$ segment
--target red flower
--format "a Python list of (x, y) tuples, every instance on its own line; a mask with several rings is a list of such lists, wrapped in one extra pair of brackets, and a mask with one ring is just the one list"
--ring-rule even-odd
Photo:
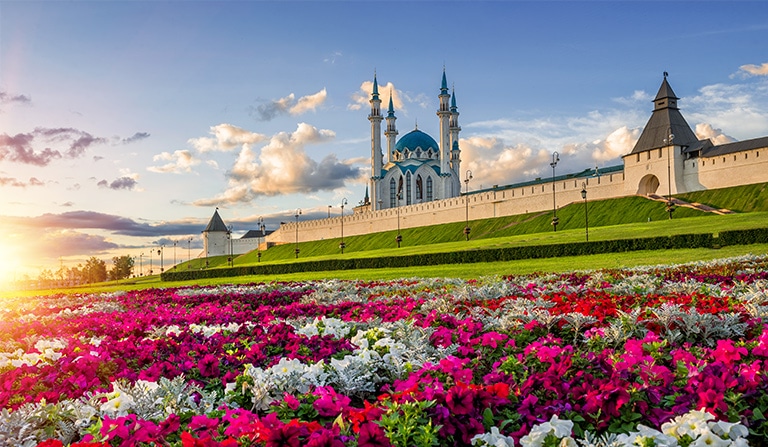
[(39, 443), (38, 443), (36, 447), (63, 447), (63, 442), (57, 439), (48, 439), (50, 440), (43, 441)]

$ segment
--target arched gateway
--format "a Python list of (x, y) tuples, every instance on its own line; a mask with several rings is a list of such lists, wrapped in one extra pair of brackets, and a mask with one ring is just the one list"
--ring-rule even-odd
[(651, 174), (646, 174), (640, 181), (638, 188), (638, 194), (642, 195), (646, 195), (655, 194), (660, 184), (659, 179), (655, 175)]

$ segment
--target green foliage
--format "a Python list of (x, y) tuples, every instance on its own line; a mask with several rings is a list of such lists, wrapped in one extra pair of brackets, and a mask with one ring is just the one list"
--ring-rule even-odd
[(86, 264), (81, 270), (84, 281), (89, 283), (104, 282), (107, 278), (107, 270), (105, 261), (99, 259), (95, 257), (92, 257), (87, 260)]
[(441, 425), (433, 425), (427, 410), (435, 405), (435, 401), (417, 401), (403, 403), (387, 402), (387, 411), (376, 423), (381, 426), (392, 445), (396, 447), (427, 447), (440, 445), (438, 434)]
[(118, 256), (112, 258), (113, 266), (109, 273), (109, 278), (112, 280), (119, 280), (127, 278), (131, 276), (133, 270), (134, 264), (134, 259), (129, 255)]

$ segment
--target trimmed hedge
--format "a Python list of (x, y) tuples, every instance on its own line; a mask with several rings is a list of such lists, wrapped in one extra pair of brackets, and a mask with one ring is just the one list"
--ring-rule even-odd
[[(313, 261), (303, 261), (287, 264), (269, 264), (201, 270), (175, 271), (164, 272), (161, 276), (162, 281), (178, 281), (208, 278), (256, 275), (271, 275), (313, 271), (322, 271), (408, 267), (424, 265), (436, 265), (520, 260), (634, 251), (691, 248), (712, 248), (714, 244), (713, 234), (701, 233), (658, 237), (556, 244), (547, 245), (493, 248), (439, 253), (430, 253), (402, 256), (348, 259), (337, 259)], [(768, 229), (764, 229), (764, 237), (768, 238)], [(720, 245), (726, 245), (721, 240)], [(732, 240), (738, 236), (731, 236)]]
[(721, 246), (730, 245), (747, 245), (761, 243), (768, 243), (768, 228), (757, 228), (755, 229), (739, 230), (723, 231), (718, 234), (718, 241)]

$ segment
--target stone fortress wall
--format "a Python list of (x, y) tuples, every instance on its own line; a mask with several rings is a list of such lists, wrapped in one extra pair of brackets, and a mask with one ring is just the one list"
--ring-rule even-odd
[[(501, 187), (472, 193), (459, 197), (375, 211), (366, 211), (344, 216), (344, 236), (353, 236), (386, 231), (396, 231), (398, 227), (398, 212), (400, 229), (466, 221), (467, 211), (466, 199), (469, 200), (468, 212), (469, 220), (483, 219), (537, 212), (553, 211), (552, 181), (527, 186), (513, 187)], [(559, 208), (573, 202), (582, 202), (581, 191), (584, 182), (588, 193), (588, 201), (625, 196), (624, 177), (622, 171), (596, 177), (578, 177), (555, 181), (554, 200)], [(296, 231), (296, 222), (286, 222), (266, 238), (266, 242), (273, 244), (295, 243), (298, 238), (298, 242), (304, 242), (341, 237), (341, 216), (298, 222), (298, 236)]]
[[(758, 183), (768, 182), (768, 145), (760, 148), (722, 155), (685, 160), (679, 146), (624, 156), (624, 169), (595, 177), (574, 177), (555, 181), (555, 201), (558, 208), (583, 200), (581, 196), (582, 182), (586, 187), (588, 201), (648, 194), (666, 195), (670, 189), (672, 194)], [(362, 235), (377, 232), (398, 230), (398, 211), (400, 229), (466, 221), (466, 199), (469, 200), (469, 220), (482, 219), (538, 212), (551, 212), (553, 208), (552, 180), (531, 185), (514, 187), (499, 187), (448, 199), (375, 211), (364, 211), (344, 216), (344, 236)], [(341, 237), (341, 216), (298, 222), (298, 235), (295, 222), (286, 222), (265, 238), (267, 244), (283, 244), (301, 242)], [(647, 190), (648, 178), (656, 179), (654, 190)]]

